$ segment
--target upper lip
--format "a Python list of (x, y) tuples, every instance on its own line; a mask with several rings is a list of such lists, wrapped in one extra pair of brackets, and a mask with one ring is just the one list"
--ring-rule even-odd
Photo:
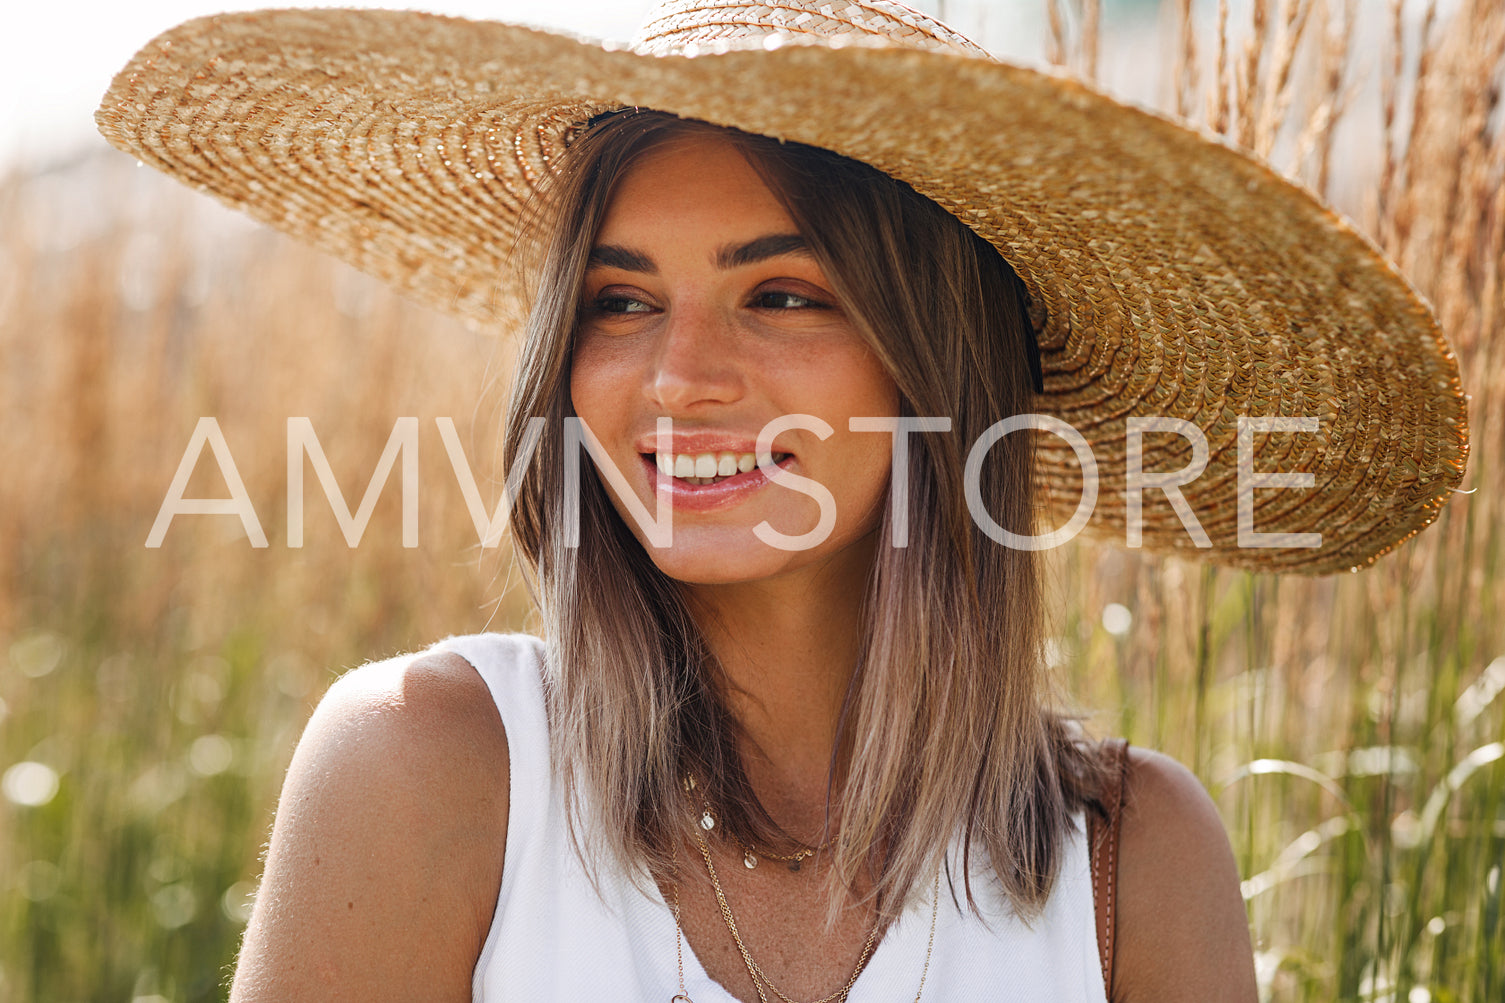
[[(737, 454), (757, 452), (756, 437), (718, 431), (685, 432), (675, 431), (669, 438), (670, 450), (674, 455), (685, 454), (696, 455), (710, 453), (728, 452)], [(651, 432), (636, 439), (635, 448), (641, 454), (656, 454), (659, 450), (657, 435)], [(789, 450), (775, 447), (772, 452), (783, 453)]]

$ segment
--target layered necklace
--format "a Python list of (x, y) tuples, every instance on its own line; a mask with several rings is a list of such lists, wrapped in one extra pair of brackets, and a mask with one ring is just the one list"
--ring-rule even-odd
[[(828, 848), (833, 840), (829, 839), (816, 846), (805, 846), (791, 854), (781, 854), (765, 848), (756, 848), (737, 840), (739, 848), (743, 851), (743, 864), (749, 870), (757, 868), (759, 858), (783, 862), (791, 872), (800, 872), (804, 860)], [(708, 806), (704, 806), (700, 819), (700, 827), (708, 832), (715, 827), (715, 819)], [(703, 840), (698, 831), (696, 837)], [(693, 780), (689, 785), (693, 787)]]
[[(782, 1003), (800, 1003), (778, 988), (746, 947), (718, 876), (704, 832), (714, 830), (716, 822), (708, 803), (703, 802), (698, 827), (693, 829), (697, 846), (703, 859), (725, 924), (743, 961), (760, 1003), (769, 1003), (770, 995)], [(853, 971), (842, 987), (810, 1003), (844, 1003), (872, 954), (877, 939), (879, 920), (875, 918)], [(747, 869), (755, 868), (759, 857), (785, 862), (791, 871), (799, 871), (804, 860), (830, 846), (830, 839), (818, 846), (803, 848), (794, 854), (782, 855), (760, 849), (756, 850), (739, 842)], [(679, 991), (669, 1003), (693, 1003), (686, 990), (683, 960), (683, 932), (680, 913), (679, 889), (677, 883), (673, 889), (673, 914), (676, 930), (676, 947)], [(932, 915), (925, 959), (915, 1003), (920, 1003), (932, 954), (939, 902), (939, 875), (937, 875), (933, 896)], [(693, 777), (686, 777), (686, 790), (693, 790), (695, 785)]]

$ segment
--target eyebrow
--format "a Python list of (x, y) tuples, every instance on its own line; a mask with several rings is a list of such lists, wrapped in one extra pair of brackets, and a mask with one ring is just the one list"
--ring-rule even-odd
[[(716, 268), (723, 270), (749, 265), (780, 256), (792, 254), (811, 256), (812, 252), (804, 238), (798, 234), (771, 234), (740, 244), (729, 244), (717, 249), (713, 259)], [(618, 245), (599, 245), (591, 249), (588, 260), (588, 267), (607, 267), (653, 275), (658, 273), (657, 265), (649, 255)]]

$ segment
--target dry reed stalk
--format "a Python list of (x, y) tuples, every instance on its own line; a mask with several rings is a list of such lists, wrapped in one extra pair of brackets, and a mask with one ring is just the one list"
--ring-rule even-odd
[(1357, 0), (1341, 0), (1340, 14), (1334, 19), (1332, 0), (1323, 0), (1319, 7), (1322, 25), (1318, 58), (1317, 82), (1306, 123), (1298, 138), (1292, 160), (1294, 172), (1301, 173), (1309, 159), (1315, 158), (1315, 165), (1309, 173), (1312, 190), (1329, 198), (1331, 159), (1337, 124), (1347, 109), (1357, 88), (1357, 84), (1344, 84), (1349, 75), (1356, 23)]
[(1280, 126), (1286, 121), (1292, 99), (1292, 71), (1303, 37), (1311, 6), (1310, 0), (1281, 0), (1275, 23), (1273, 51), (1266, 60), (1267, 76), (1261, 87), (1262, 95), (1258, 108), (1253, 150), (1267, 160), (1271, 158)]
[(1253, 0), (1251, 10), (1251, 31), (1244, 44), (1243, 57), (1236, 74), (1235, 102), (1233, 111), (1237, 143), (1246, 150), (1254, 149), (1259, 120), (1258, 111), (1261, 76), (1260, 71), (1266, 52), (1270, 0)]
[(1405, 42), (1404, 22), (1405, 0), (1390, 0), (1389, 10), (1390, 32), (1390, 60), (1384, 64), (1380, 82), (1382, 109), (1383, 160), (1375, 197), (1370, 229), (1382, 247), (1391, 247), (1395, 238), (1390, 229), (1391, 206), (1399, 164), (1396, 148), (1396, 120), (1399, 104), (1399, 91), (1404, 68)]
[(1068, 48), (1066, 34), (1065, 16), (1061, 6), (1066, 0), (1047, 0), (1046, 6), (1048, 31), (1046, 41), (1046, 58), (1049, 63), (1056, 66), (1064, 66), (1068, 59)]
[(1216, 39), (1217, 58), (1212, 80), (1209, 85), (1207, 124), (1212, 131), (1220, 135), (1229, 135), (1230, 110), (1229, 93), (1231, 84), (1229, 78), (1231, 71), (1229, 25), (1229, 0), (1219, 0)]
[(1101, 0), (1075, 0), (1075, 18), (1079, 24), (1075, 35), (1069, 30), (1066, 6), (1070, 0), (1046, 0), (1045, 6), (1047, 25), (1045, 48), (1046, 59), (1053, 66), (1071, 66), (1080, 78), (1093, 83), (1097, 78), (1101, 43)]
[(1176, 0), (1176, 18), (1178, 42), (1174, 64), (1174, 111), (1178, 118), (1187, 119), (1191, 118), (1195, 84), (1198, 68), (1195, 26), (1193, 15), (1192, 0)]
[[(1430, 276), (1422, 274), (1416, 255), (1423, 245), (1412, 240), (1412, 228), (1418, 218), (1418, 194), (1436, 190), (1436, 185), (1429, 183), (1413, 186), (1413, 181), (1423, 166), (1420, 156), (1423, 145), (1421, 138), (1432, 125), (1428, 118), (1434, 113), (1448, 115), (1448, 108), (1435, 109), (1430, 102), (1436, 89), (1432, 87), (1433, 37), (1437, 8), (1437, 0), (1428, 0), (1421, 25), (1409, 128), (1405, 143), (1405, 152), (1397, 167), (1398, 183), (1409, 190), (1399, 196), (1392, 190), (1393, 203), (1388, 209), (1390, 245), (1383, 245), (1413, 281), (1424, 285)], [(1447, 171), (1448, 163), (1442, 162), (1432, 165)], [(1432, 206), (1442, 208), (1433, 197)]]
[(1100, 45), (1101, 0), (1082, 0), (1082, 26), (1079, 44), (1079, 54), (1082, 76), (1089, 81), (1097, 81)]

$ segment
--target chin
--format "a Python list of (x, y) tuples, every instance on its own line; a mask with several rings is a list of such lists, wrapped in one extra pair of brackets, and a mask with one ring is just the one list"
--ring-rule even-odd
[(664, 550), (648, 549), (649, 556), (660, 571), (668, 577), (688, 585), (725, 585), (749, 582), (773, 577), (785, 569), (787, 555), (777, 553), (760, 560), (752, 548), (771, 550), (759, 541), (750, 548), (729, 556), (725, 549), (718, 548), (711, 552), (682, 551), (678, 545)]

